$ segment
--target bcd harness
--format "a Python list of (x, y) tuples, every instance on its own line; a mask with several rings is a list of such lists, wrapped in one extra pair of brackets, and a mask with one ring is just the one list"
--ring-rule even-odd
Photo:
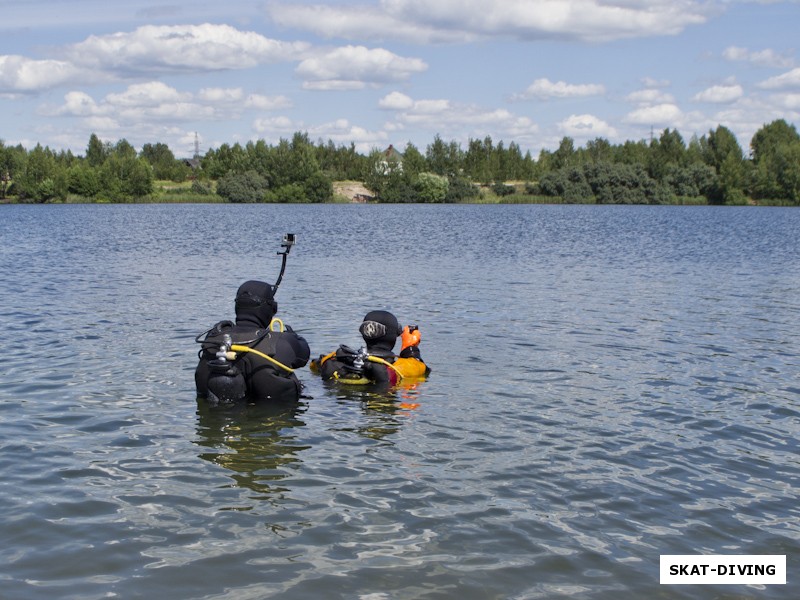
[[(284, 324), (279, 318), (273, 318), (267, 329), (246, 332), (236, 331), (234, 323), (230, 321), (222, 321), (216, 324), (209, 330), (197, 336), (196, 342), (203, 344), (199, 355), (210, 354), (216, 356), (214, 360), (218, 366), (237, 361), (242, 354), (251, 353), (265, 360), (286, 374), (292, 374), (294, 370), (274, 358), (277, 339), (271, 333), (284, 331)], [(266, 338), (268, 339), (267, 353), (257, 350), (253, 348)], [(277, 325), (278, 329), (274, 329)]]
[(356, 351), (345, 345), (341, 345), (337, 350), (321, 358), (318, 364), (320, 368), (328, 360), (333, 359), (341, 363), (343, 373), (338, 368), (330, 376), (335, 380), (351, 384), (366, 384), (373, 383), (373, 380), (366, 376), (367, 363), (381, 364), (392, 370), (397, 375), (398, 381), (404, 377), (402, 372), (390, 362), (384, 358), (368, 353), (363, 347)]

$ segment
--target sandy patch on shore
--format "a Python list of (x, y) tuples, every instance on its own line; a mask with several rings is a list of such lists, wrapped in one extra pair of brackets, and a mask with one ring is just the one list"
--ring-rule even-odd
[(362, 202), (368, 199), (373, 199), (373, 194), (362, 183), (354, 181), (339, 181), (337, 182), (333, 182), (334, 194), (346, 197), (353, 202)]

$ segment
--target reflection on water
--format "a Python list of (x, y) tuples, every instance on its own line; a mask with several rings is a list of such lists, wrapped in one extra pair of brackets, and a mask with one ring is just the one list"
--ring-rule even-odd
[(415, 410), (419, 408), (420, 388), (425, 385), (424, 381), (408, 381), (392, 388), (375, 386), (347, 386), (328, 381), (322, 382), (327, 394), (339, 403), (355, 403), (360, 406), (364, 417), (364, 423), (343, 427), (342, 431), (353, 431), (362, 436), (376, 440), (380, 440), (397, 432), (404, 420)]
[(279, 406), (266, 403), (256, 404), (241, 403), (223, 406), (212, 406), (204, 399), (198, 399), (197, 445), (206, 449), (198, 456), (229, 470), (235, 486), (248, 488), (255, 492), (253, 500), (274, 500), (289, 490), (279, 484), (290, 475), (292, 470), (302, 460), (300, 454), (310, 447), (300, 443), (295, 428), (305, 426), (301, 416), (304, 411), (302, 405)]
[[(311, 447), (300, 442), (304, 438), (294, 429), (306, 426), (303, 416), (307, 409), (306, 404), (286, 405), (240, 403), (222, 406), (213, 406), (204, 399), (197, 398), (197, 445), (206, 449), (197, 456), (231, 471), (232, 486), (248, 488), (257, 494), (249, 499), (274, 501), (284, 497), (290, 490), (286, 480), (294, 475), (303, 459), (301, 454)], [(343, 386), (328, 382), (323, 383), (327, 395), (338, 404), (350, 403), (359, 406), (364, 418), (335, 429), (378, 441), (397, 432), (410, 413), (419, 407), (419, 386), (425, 383), (416, 381), (400, 385), (390, 389), (373, 386)], [(229, 510), (244, 510), (252, 507), (230, 507)]]

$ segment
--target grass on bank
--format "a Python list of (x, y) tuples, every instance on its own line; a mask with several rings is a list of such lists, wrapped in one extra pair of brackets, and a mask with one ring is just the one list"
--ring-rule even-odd
[(162, 181), (160, 180), (155, 182), (154, 188), (155, 190), (150, 201), (156, 203), (223, 203), (226, 201), (216, 194), (216, 182), (210, 181), (206, 182), (202, 182), (198, 180), (177, 183), (172, 181)]

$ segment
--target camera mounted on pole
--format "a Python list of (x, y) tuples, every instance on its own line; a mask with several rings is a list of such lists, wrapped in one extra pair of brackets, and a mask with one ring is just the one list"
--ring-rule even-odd
[(282, 257), (282, 262), (280, 272), (277, 280), (273, 286), (273, 291), (277, 291), (278, 287), (281, 282), (286, 268), (287, 258), (292, 246), (296, 243), (296, 235), (292, 233), (286, 233), (283, 238), (281, 246), (283, 250), (276, 253)]

